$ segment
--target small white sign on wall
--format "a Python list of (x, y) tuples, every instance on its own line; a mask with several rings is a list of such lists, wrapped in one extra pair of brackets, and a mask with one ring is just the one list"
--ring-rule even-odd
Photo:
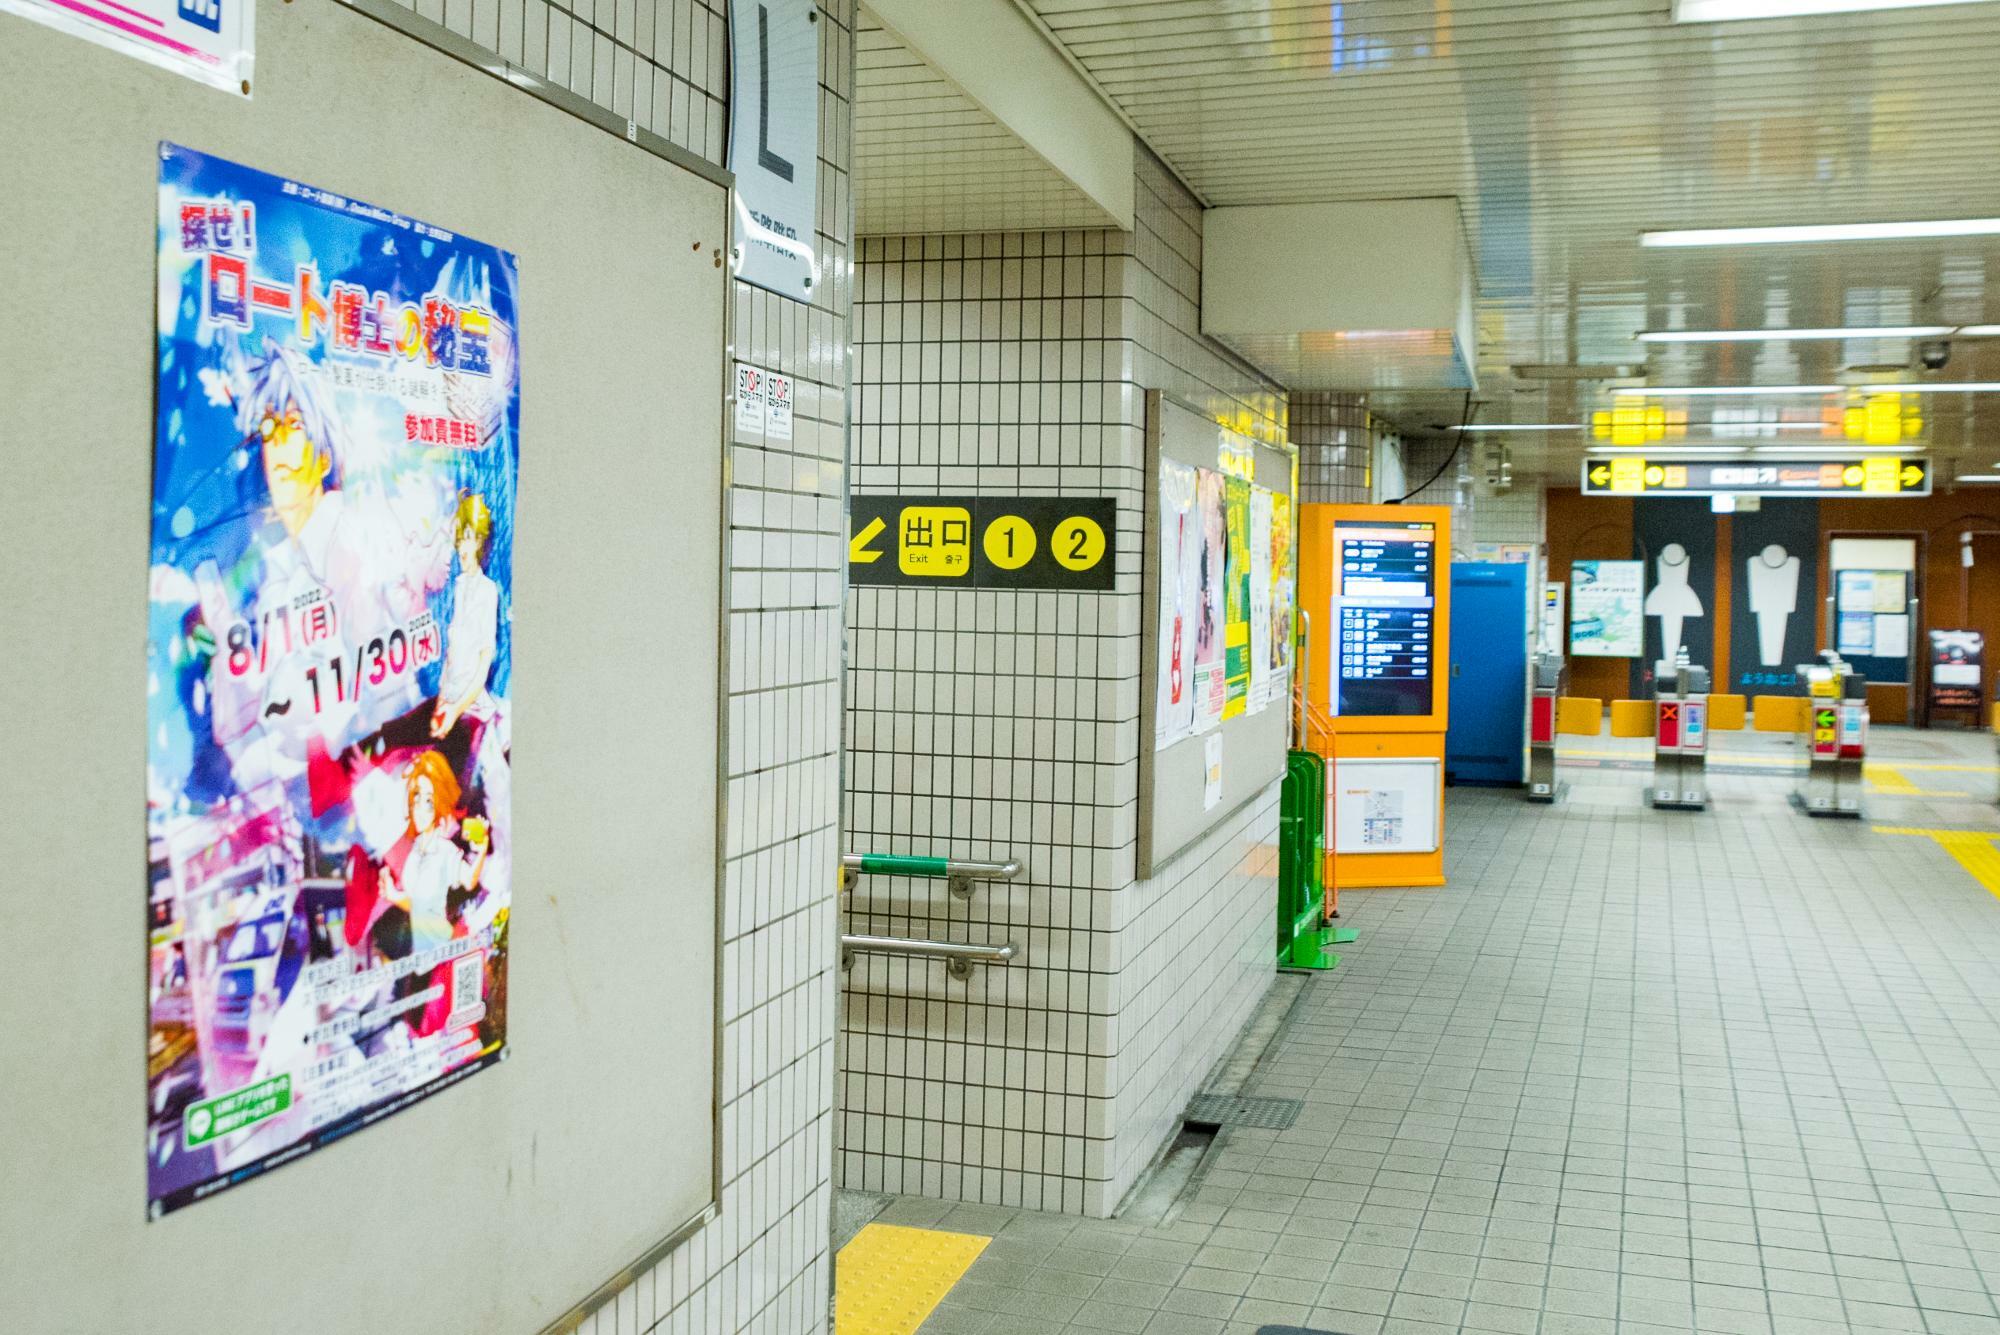
[(736, 363), (735, 394), (735, 433), (740, 437), (754, 437), (760, 442), (790, 442), (793, 437), (793, 408), (794, 380), (745, 363)]
[(735, 426), (738, 434), (761, 437), (765, 427), (765, 373), (759, 368), (743, 363), (737, 363), (735, 383)]
[(811, 301), (816, 277), (816, 238), (820, 96), (820, 30), (816, 0), (731, 0), (730, 15), (732, 41), (729, 167), (736, 177), (734, 273), (744, 281), (796, 300)]
[(765, 401), (765, 434), (768, 441), (790, 442), (793, 436), (793, 378), (766, 372)]
[(0, 10), (48, 25), (220, 89), (248, 97), (254, 57), (254, 0), (0, 0)]
[(1222, 796), (1222, 765), (1223, 733), (1214, 731), (1205, 738), (1205, 769), (1204, 810), (1212, 810), (1221, 803)]

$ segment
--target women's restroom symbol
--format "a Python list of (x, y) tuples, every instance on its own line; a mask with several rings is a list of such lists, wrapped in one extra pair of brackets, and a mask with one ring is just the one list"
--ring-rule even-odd
[(1646, 597), (1643, 607), (1645, 614), (1660, 619), (1663, 662), (1670, 664), (1676, 660), (1681, 645), (1684, 619), (1704, 616), (1701, 600), (1690, 585), (1691, 560), (1685, 548), (1677, 543), (1667, 544), (1656, 559), (1656, 583)]

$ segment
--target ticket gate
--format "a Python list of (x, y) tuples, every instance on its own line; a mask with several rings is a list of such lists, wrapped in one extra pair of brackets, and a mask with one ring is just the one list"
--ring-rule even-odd
[(1690, 665), (1684, 648), (1669, 672), (1663, 672), (1655, 681), (1654, 773), (1648, 792), (1649, 803), (1656, 808), (1705, 810), (1709, 799), (1706, 771), (1710, 677), (1708, 668)]
[(1530, 717), (1528, 800), (1543, 803), (1555, 803), (1561, 795), (1555, 772), (1559, 701), (1569, 686), (1567, 660), (1559, 654), (1537, 654), (1532, 667), (1532, 691)]
[(1831, 650), (1822, 652), (1822, 663), (1802, 665), (1797, 669), (1808, 685), (1808, 761), (1801, 786), (1794, 794), (1794, 803), (1811, 816), (1861, 817), (1868, 713), (1865, 678)]

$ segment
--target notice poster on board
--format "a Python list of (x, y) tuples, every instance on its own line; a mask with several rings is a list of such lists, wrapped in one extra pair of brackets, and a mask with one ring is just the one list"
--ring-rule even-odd
[(1196, 504), (1200, 538), (1197, 590), (1197, 616), (1194, 665), (1194, 731), (1204, 733), (1219, 725), (1224, 716), (1227, 691), (1224, 660), (1225, 580), (1227, 541), (1223, 474), (1205, 469), (1197, 469)]
[(1258, 713), (1270, 700), (1274, 681), (1271, 660), (1272, 624), (1272, 554), (1273, 492), (1252, 484), (1249, 523), (1249, 582), (1250, 682), (1248, 712)]
[(157, 377), (148, 649), (149, 1039), (147, 1129), (150, 1213), (156, 1218), (320, 1147), (476, 1072), (504, 1055), (512, 835), (510, 791), (512, 561), (520, 416), (516, 257), (426, 222), (174, 146), (163, 146), (159, 179)]
[(1570, 593), (1570, 652), (1575, 656), (1638, 657), (1644, 653), (1644, 563), (1639, 561), (1574, 561), (1571, 566)]
[(1272, 493), (1270, 577), (1271, 582), (1268, 691), (1269, 699), (1289, 699), (1293, 643), (1293, 626), (1296, 608), (1296, 579), (1293, 557), (1293, 517), (1291, 496), (1283, 493)]
[(1164, 749), (1194, 733), (1195, 701), (1194, 670), (1197, 632), (1200, 621), (1201, 530), (1197, 508), (1197, 470), (1192, 466), (1163, 459), (1158, 478), (1160, 521), (1160, 591), (1155, 738), (1156, 749)]
[(1933, 630), (1929, 632), (1930, 650), (1930, 703), (1933, 708), (1979, 709), (1983, 696), (1983, 633), (1972, 630)]
[(1225, 582), (1225, 636), (1226, 692), (1223, 718), (1239, 717), (1246, 712), (1252, 676), (1251, 613), (1250, 589), (1252, 584), (1250, 521), (1251, 483), (1240, 477), (1226, 476), (1225, 483), (1226, 545)]

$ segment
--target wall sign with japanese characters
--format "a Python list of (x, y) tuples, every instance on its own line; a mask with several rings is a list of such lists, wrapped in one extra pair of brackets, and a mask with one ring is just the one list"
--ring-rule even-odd
[(849, 535), (849, 579), (856, 585), (948, 585), (989, 588), (1109, 591), (1115, 582), (1116, 504), (1113, 498), (918, 496), (852, 496)]
[(517, 262), (511, 253), (360, 201), (165, 144), (158, 180), (157, 403), (150, 559), (147, 794), (150, 1042), (146, 1110), (150, 1212), (157, 1217), (297, 1157), (479, 1071), (504, 1055), (513, 836), (510, 805), (512, 559), (520, 414)]
[(751, 364), (735, 363), (734, 416), (737, 437), (750, 443), (789, 442), (793, 437), (793, 395), (795, 383), (792, 377), (777, 374)]

